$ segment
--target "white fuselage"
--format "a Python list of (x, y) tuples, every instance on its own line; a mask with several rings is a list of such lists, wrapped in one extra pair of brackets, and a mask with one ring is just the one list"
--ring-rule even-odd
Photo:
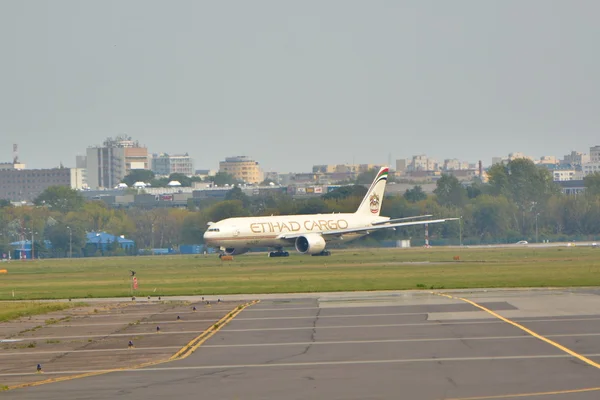
[[(290, 241), (279, 239), (281, 235), (317, 234), (327, 231), (334, 231), (367, 227), (376, 222), (387, 221), (388, 217), (358, 215), (354, 213), (334, 213), (332, 214), (296, 215), (282, 216), (230, 218), (211, 224), (204, 236), (206, 242), (209, 246), (229, 248), (284, 247), (290, 245)], [(346, 233), (342, 236), (345, 241), (357, 238), (366, 235), (365, 231), (358, 233)]]

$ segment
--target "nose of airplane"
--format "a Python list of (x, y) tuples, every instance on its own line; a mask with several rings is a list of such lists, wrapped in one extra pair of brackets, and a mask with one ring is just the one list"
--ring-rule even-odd
[(216, 232), (220, 231), (216, 228), (212, 227), (206, 230), (203, 236), (204, 240), (207, 244), (211, 244), (217, 236)]

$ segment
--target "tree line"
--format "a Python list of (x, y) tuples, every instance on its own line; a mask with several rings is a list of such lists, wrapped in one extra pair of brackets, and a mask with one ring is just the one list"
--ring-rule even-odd
[[(442, 175), (432, 195), (428, 195), (417, 185), (401, 194), (386, 196), (382, 206), (382, 215), (394, 218), (431, 214), (436, 218), (449, 217), (460, 218), (460, 221), (429, 225), (429, 234), (432, 244), (473, 244), (514, 243), (520, 240), (537, 241), (589, 240), (597, 238), (600, 233), (600, 173), (589, 175), (584, 179), (585, 193), (578, 195), (564, 195), (547, 169), (539, 167), (529, 160), (517, 159), (505, 165), (499, 164), (492, 166), (488, 172), (488, 183), (476, 182), (466, 186), (450, 175)], [(0, 250), (5, 253), (9, 250), (8, 242), (34, 238), (36, 247), (41, 249), (43, 240), (51, 241), (53, 249), (48, 256), (67, 256), (71, 243), (75, 257), (83, 252), (86, 232), (107, 232), (134, 240), (138, 249), (153, 248), (175, 248), (182, 244), (201, 244), (208, 223), (230, 217), (345, 212), (354, 212), (367, 191), (364, 185), (343, 186), (321, 196), (305, 199), (295, 199), (284, 193), (274, 191), (256, 196), (246, 196), (238, 186), (228, 191), (224, 200), (205, 199), (198, 203), (190, 203), (187, 208), (131, 209), (113, 209), (101, 201), (86, 201), (78, 192), (65, 187), (50, 187), (37, 198), (34, 206), (13, 207), (7, 201), (0, 201)], [(376, 232), (356, 244), (377, 244), (384, 240), (413, 239), (413, 245), (423, 244), (424, 226), (415, 226), (396, 230)]]

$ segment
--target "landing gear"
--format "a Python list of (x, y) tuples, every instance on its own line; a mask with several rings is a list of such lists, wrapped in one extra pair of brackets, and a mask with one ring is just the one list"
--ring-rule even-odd
[(277, 250), (279, 251), (268, 252), (268, 257), (289, 257), (289, 252), (281, 250)]
[(324, 250), (319, 253), (313, 254), (311, 255), (313, 256), (330, 256), (331, 254), (331, 252), (327, 250)]

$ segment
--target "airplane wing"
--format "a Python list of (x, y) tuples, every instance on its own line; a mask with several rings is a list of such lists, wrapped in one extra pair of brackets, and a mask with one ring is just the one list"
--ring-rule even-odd
[[(457, 220), (460, 218), (445, 218), (447, 219), (425, 220), (381, 224), (358, 228), (353, 228), (318, 232), (313, 232), (324, 236), (341, 236), (350, 233), (369, 232), (381, 229), (385, 229), (424, 224), (431, 224)], [(309, 233), (305, 232), (306, 233), (290, 234), (282, 234), (277, 237), (279, 239), (294, 239), (305, 235)]]
[(406, 217), (388, 220), (375, 222), (371, 224), (376, 225), (388, 224), (388, 223), (404, 221), (422, 218), (430, 217), (432, 216), (430, 213), (429, 215), (425, 215)]

